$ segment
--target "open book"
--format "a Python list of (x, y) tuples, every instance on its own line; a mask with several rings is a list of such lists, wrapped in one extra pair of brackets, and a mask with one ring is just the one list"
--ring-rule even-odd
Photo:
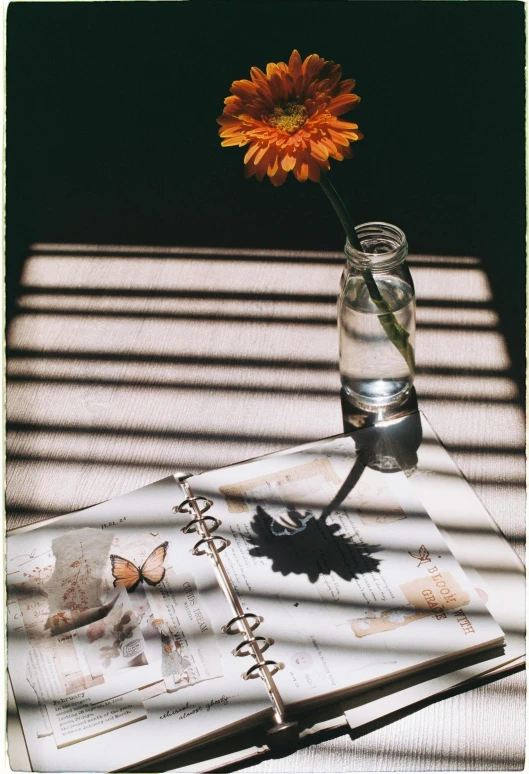
[(308, 711), (413, 678), (418, 681), (455, 668), (463, 660), (497, 666), (505, 636), (484, 604), (484, 593), (460, 566), (403, 470), (402, 450), (378, 447), (378, 436), (368, 429), (192, 477), (173, 476), (103, 504), (11, 534), (7, 543), (9, 670), (32, 768), (41, 771), (104, 771), (127, 768), (217, 740), (226, 734), (261, 725), (270, 739), (296, 736), (296, 720)]

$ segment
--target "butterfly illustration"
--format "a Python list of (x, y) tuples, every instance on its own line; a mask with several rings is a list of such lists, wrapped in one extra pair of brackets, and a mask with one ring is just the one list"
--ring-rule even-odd
[(431, 561), (429, 554), (429, 552), (425, 546), (421, 545), (417, 554), (412, 552), (408, 552), (411, 557), (419, 560), (418, 568), (423, 564), (427, 563)]
[(163, 566), (167, 551), (168, 544), (167, 540), (152, 551), (140, 568), (130, 561), (117, 555), (111, 555), (110, 557), (114, 579), (114, 587), (120, 586), (131, 592), (135, 590), (139, 583), (144, 581), (149, 585), (154, 586), (161, 582), (165, 575), (165, 569)]

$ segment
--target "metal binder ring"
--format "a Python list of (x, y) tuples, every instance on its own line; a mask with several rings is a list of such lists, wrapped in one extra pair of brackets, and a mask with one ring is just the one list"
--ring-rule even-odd
[(189, 508), (185, 508), (185, 506), (190, 504), (194, 501), (196, 505), (200, 499), (202, 501), (206, 504), (202, 509), (199, 508), (200, 512), (203, 513), (207, 512), (211, 507), (213, 505), (213, 501), (207, 498), (200, 496), (188, 498), (183, 501), (177, 506), (173, 506), (173, 512), (178, 513), (193, 513), (194, 511)]
[(254, 623), (249, 626), (252, 631), (258, 627), (263, 620), (263, 617), (250, 613), (245, 613), (231, 619), (226, 626), (222, 627), (223, 632), (227, 634), (241, 634), (240, 627), (233, 628), (236, 623), (242, 620), (254, 619)]
[[(261, 652), (265, 652), (274, 643), (273, 639), (262, 636), (257, 636), (245, 640), (238, 644), (232, 652), (232, 656), (239, 656), (243, 657), (251, 655), (255, 655), (251, 647), (252, 643), (258, 643)], [(243, 648), (248, 645), (248, 650), (244, 651)]]
[[(203, 544), (208, 544), (213, 543), (218, 552), (223, 550), (230, 545), (230, 541), (220, 536), (214, 536), (203, 538), (197, 542), (192, 550), (192, 554), (197, 555), (197, 556), (206, 554), (211, 555), (212, 552), (205, 550), (199, 550), (199, 546)], [(217, 546), (214, 542), (216, 540), (221, 541), (221, 544)]]
[(256, 677), (261, 676), (260, 671), (264, 666), (268, 666), (273, 667), (269, 670), (271, 675), (274, 675), (279, 670), (284, 668), (284, 664), (269, 660), (267, 660), (260, 664), (255, 664), (251, 667), (242, 675), (245, 680), (252, 679)]
[(212, 525), (209, 527), (210, 531), (214, 531), (219, 527), (222, 522), (215, 517), (211, 516), (202, 516), (200, 519), (196, 518), (189, 522), (186, 526), (180, 530), (185, 533), (194, 532), (198, 532), (197, 525), (206, 520), (212, 522)]

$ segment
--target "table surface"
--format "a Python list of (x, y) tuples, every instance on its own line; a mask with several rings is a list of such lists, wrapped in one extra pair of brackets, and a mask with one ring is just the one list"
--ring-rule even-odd
[[(6, 513), (10, 528), (104, 501), (180, 470), (198, 472), (342, 432), (335, 297), (344, 260), (338, 253), (54, 244), (34, 244), (24, 265), (17, 311), (8, 328)], [(410, 256), (418, 300), (417, 385), (418, 405), (517, 553), (522, 557), (525, 520), (525, 429), (523, 409), (487, 274), (479, 258), (468, 256)], [(345, 733), (280, 758), (265, 760), (240, 770), (266, 772), (513, 770), (524, 768), (524, 674), (518, 673), (481, 687), (446, 698), (354, 741)]]

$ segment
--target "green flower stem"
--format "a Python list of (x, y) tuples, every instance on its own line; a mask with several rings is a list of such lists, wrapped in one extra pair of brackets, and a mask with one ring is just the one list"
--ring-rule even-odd
[[(388, 304), (381, 294), (372, 272), (368, 267), (361, 270), (371, 299), (381, 313), (378, 318), (388, 337), (404, 358), (412, 375), (415, 371), (415, 360), (414, 351), (409, 339), (409, 333), (398, 322)], [(340, 219), (348, 240), (352, 247), (358, 251), (363, 252), (362, 246), (359, 240), (352, 220), (341, 198), (325, 173), (320, 174), (320, 184)]]

